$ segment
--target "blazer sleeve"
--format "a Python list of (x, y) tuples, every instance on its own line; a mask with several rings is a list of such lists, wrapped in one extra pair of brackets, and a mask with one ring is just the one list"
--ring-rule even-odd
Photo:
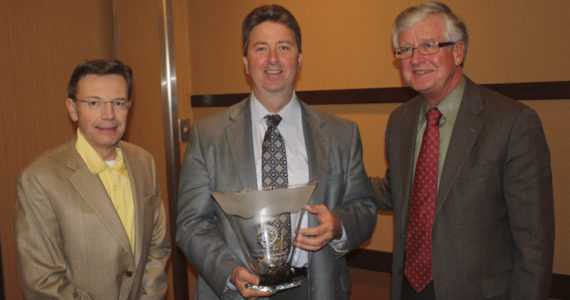
[(161, 195), (156, 176), (154, 161), (152, 161), (153, 178), (155, 189), (155, 194), (153, 198), (153, 205), (154, 213), (152, 238), (144, 273), (141, 284), (141, 292), (139, 296), (140, 300), (163, 299), (167, 290), (167, 278), (165, 273), (165, 269), (170, 253), (170, 248), (168, 241), (167, 227), (164, 206), (161, 200)]
[[(390, 181), (390, 165), (388, 165), (385, 174), (385, 178), (375, 177), (371, 177), (370, 179), (373, 191), (374, 191), (376, 203), (377, 208), (384, 211), (394, 211), (393, 204), (392, 195)], [(392, 123), (389, 119), (385, 133), (385, 159), (391, 157), (389, 152), (390, 138), (391, 131), (390, 128)]]
[[(178, 213), (177, 222), (176, 242), (187, 258), (219, 297), (228, 292), (233, 293), (226, 286), (227, 281), (236, 267), (241, 266), (240, 262), (230, 251), (225, 243), (219, 227), (223, 226), (215, 207), (215, 200), (211, 197), (212, 187), (215, 183), (209, 173), (214, 173), (216, 168), (214, 158), (206, 157), (203, 148), (214, 147), (208, 143), (204, 143), (200, 140), (207, 137), (200, 134), (200, 123), (196, 123), (191, 130), (191, 135), (181, 170), (180, 176), (177, 209)], [(217, 166), (218, 170), (222, 166)]]
[(350, 137), (350, 144), (347, 150), (348, 154), (348, 164), (345, 175), (344, 182), (344, 192), (342, 198), (342, 204), (332, 211), (338, 217), (342, 224), (347, 235), (347, 250), (351, 251), (355, 249), (371, 237), (375, 226), (377, 217), (373, 193), (370, 182), (365, 170), (362, 158), (362, 143), (357, 125), (352, 123), (352, 128)]
[(514, 122), (504, 163), (504, 192), (515, 248), (513, 259), (513, 273), (511, 278), (510, 291), (510, 299), (544, 299), (548, 298), (553, 259), (554, 237), (554, 221), (552, 180), (549, 151), (540, 121), (536, 113), (531, 108), (526, 108), (518, 116)]
[(24, 171), (17, 182), (17, 197), (15, 207), (15, 226), (16, 248), (20, 278), (23, 293), (26, 299), (92, 299), (86, 292), (75, 287), (66, 275), (67, 267), (58, 220), (49, 198), (40, 181), (33, 173)]

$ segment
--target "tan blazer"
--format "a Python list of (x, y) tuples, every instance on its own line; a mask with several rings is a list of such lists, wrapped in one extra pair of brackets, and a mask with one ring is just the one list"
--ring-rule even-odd
[(75, 138), (65, 144), (41, 156), (22, 172), (17, 183), (17, 199), (15, 209), (15, 230), (19, 272), (24, 296), (29, 299), (163, 299), (168, 283), (163, 269), (171, 252), (167, 240), (166, 220), (156, 177), (154, 162), (150, 154), (139, 147), (125, 142), (120, 142), (131, 181), (135, 204), (135, 245), (133, 254), (126, 233), (98, 175), (91, 173), (75, 149)]

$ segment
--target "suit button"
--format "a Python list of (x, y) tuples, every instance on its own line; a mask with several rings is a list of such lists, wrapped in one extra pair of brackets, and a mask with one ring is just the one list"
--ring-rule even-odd
[(132, 271), (127, 271), (129, 270), (125, 271), (125, 273), (124, 273), (126, 277), (131, 277), (132, 275)]

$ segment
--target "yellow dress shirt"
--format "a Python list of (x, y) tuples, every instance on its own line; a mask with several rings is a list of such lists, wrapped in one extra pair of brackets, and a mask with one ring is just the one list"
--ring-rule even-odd
[(122, 151), (117, 146), (115, 161), (111, 162), (105, 162), (96, 151), (89, 143), (78, 129), (77, 132), (77, 139), (75, 147), (91, 172), (98, 175), (102, 182), (115, 208), (127, 235), (131, 245), (131, 249), (134, 255), (134, 240), (135, 236), (134, 231), (135, 227), (134, 220), (134, 202), (129, 175), (123, 158)]

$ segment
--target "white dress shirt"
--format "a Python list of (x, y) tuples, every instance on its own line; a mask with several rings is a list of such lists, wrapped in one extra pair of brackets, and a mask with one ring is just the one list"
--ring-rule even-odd
[[(307, 153), (303, 128), (301, 106), (294, 92), (292, 98), (288, 104), (278, 113), (282, 119), (278, 125), (279, 131), (285, 142), (287, 162), (288, 180), (289, 185), (305, 184), (309, 182), (309, 170)], [(264, 116), (275, 114), (268, 111), (258, 99), (252, 91), (250, 95), (250, 104), (254, 155), (257, 184), (258, 189), (263, 189), (261, 168), (262, 162), (262, 145), (267, 126)], [(308, 251), (296, 247), (292, 258), (291, 265), (298, 268), (308, 267)], [(342, 237), (336, 240), (332, 240), (328, 243), (336, 253), (343, 254), (347, 252), (346, 246), (347, 236), (343, 225), (342, 230)], [(291, 215), (291, 228), (294, 233), (298, 229), (294, 227), (298, 224), (299, 213)], [(305, 213), (300, 223), (300, 228), (308, 228), (308, 213)], [(237, 290), (228, 277), (227, 286), (232, 289)]]
[[(309, 171), (307, 153), (302, 121), (302, 117), (301, 106), (294, 92), (292, 98), (288, 104), (278, 113), (282, 119), (278, 126), (279, 131), (285, 142), (287, 162), (288, 180), (289, 185), (305, 184), (309, 182)], [(261, 168), (262, 162), (262, 145), (267, 127), (264, 117), (271, 114), (255, 96), (252, 91), (250, 98), (252, 129), (253, 144), (257, 182), (258, 189), (263, 189), (262, 180)], [(308, 251), (296, 247), (292, 261), (292, 266), (300, 268), (308, 266)], [(344, 253), (347, 251), (346, 246), (346, 232), (342, 226), (342, 237), (337, 240), (331, 240), (330, 244), (335, 251), (339, 253)], [(291, 219), (292, 231), (296, 231), (296, 226), (299, 214), (292, 214)], [(308, 228), (308, 213), (305, 213), (300, 224), (300, 228)]]
[[(301, 107), (294, 92), (291, 101), (278, 113), (282, 119), (278, 126), (279, 131), (285, 142), (287, 162), (288, 182), (289, 185), (305, 184), (309, 182), (309, 174), (307, 154), (305, 143), (302, 121)], [(258, 190), (263, 188), (261, 171), (262, 161), (262, 145), (267, 127), (264, 117), (271, 114), (255, 96), (252, 91), (250, 98), (251, 111), (252, 131), (256, 175)], [(308, 254), (306, 250), (296, 248), (292, 260), (292, 266), (297, 267), (304, 267), (308, 265)], [(292, 214), (291, 219), (292, 230), (295, 232), (299, 214)], [(304, 214), (300, 227), (305, 229), (308, 225), (308, 219), (307, 214)]]

